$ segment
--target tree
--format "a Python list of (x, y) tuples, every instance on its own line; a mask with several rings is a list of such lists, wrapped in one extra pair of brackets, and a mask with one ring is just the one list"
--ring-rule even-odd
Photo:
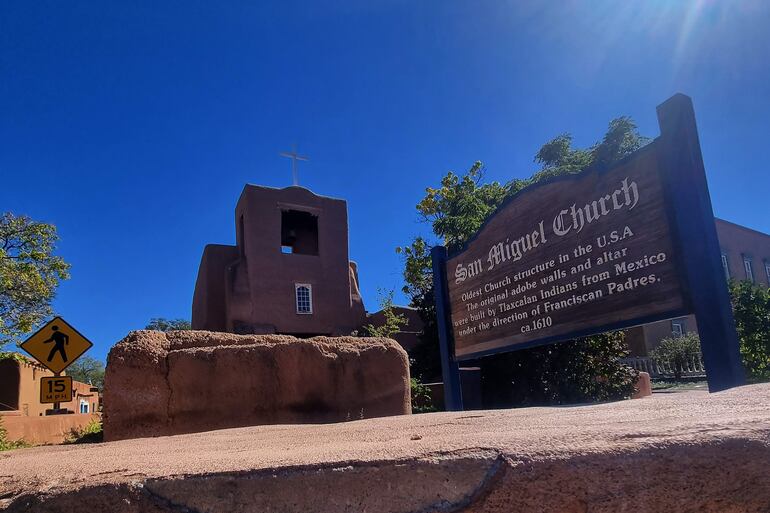
[[(543, 145), (533, 159), (541, 168), (527, 179), (515, 179), (503, 185), (498, 182), (484, 183), (484, 165), (476, 161), (462, 177), (450, 171), (442, 180), (439, 188), (427, 188), (425, 197), (417, 204), (417, 211), (422, 221), (430, 225), (435, 236), (451, 251), (460, 247), (475, 234), (487, 218), (508, 198), (532, 184), (551, 177), (580, 172), (585, 169), (609, 166), (646, 144), (648, 139), (640, 136), (633, 121), (626, 116), (611, 121), (603, 140), (586, 149), (572, 148), (572, 135), (562, 134)], [(485, 382), (507, 389), (508, 401), (517, 404), (554, 403), (618, 398), (631, 395), (637, 374), (617, 361), (628, 354), (621, 334), (615, 333), (592, 337), (573, 343), (554, 345), (485, 358), (479, 361)], [(407, 246), (395, 249), (404, 257), (404, 293), (410, 297), (412, 306), (418, 309), (425, 326), (420, 343), (414, 351), (412, 373), (426, 381), (440, 376), (440, 367), (429, 241), (419, 236)], [(510, 390), (510, 382), (517, 383), (516, 392)], [(522, 379), (529, 381), (526, 385), (521, 384)]]
[(0, 349), (10, 343), (20, 343), (23, 335), (29, 332), (46, 318), (52, 315), (51, 303), (60, 282), (69, 278), (68, 270), (70, 266), (61, 257), (53, 255), (58, 239), (55, 225), (34, 221), (25, 216), (16, 216), (11, 213), (4, 213), (0, 218)]
[(89, 384), (102, 390), (104, 380), (105, 368), (104, 363), (94, 358), (87, 356), (82, 356), (66, 369), (67, 374), (74, 380)]
[(650, 352), (650, 356), (656, 363), (659, 366), (669, 367), (674, 374), (675, 379), (681, 379), (683, 371), (685, 370), (697, 360), (701, 359), (701, 351), (700, 340), (697, 334), (693, 333), (688, 333), (683, 335), (664, 338), (657, 347)]
[(765, 288), (748, 281), (737, 282), (732, 280), (729, 284), (736, 327), (738, 334), (743, 364), (751, 381), (765, 381), (770, 380), (770, 289)]
[(145, 328), (145, 329), (149, 330), (164, 331), (191, 330), (191, 324), (188, 320), (180, 318), (176, 319), (156, 318), (152, 318)]
[(401, 327), (409, 323), (404, 315), (396, 313), (393, 300), (394, 293), (392, 290), (388, 291), (380, 290), (380, 305), (384, 318), (384, 324), (377, 326), (370, 324), (363, 326), (363, 336), (391, 338), (397, 333), (401, 331)]

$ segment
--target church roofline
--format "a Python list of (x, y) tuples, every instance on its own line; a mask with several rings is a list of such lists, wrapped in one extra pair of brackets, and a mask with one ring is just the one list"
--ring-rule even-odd
[(244, 187), (239, 198), (239, 203), (245, 192), (251, 188), (258, 189), (278, 191), (287, 191), (291, 189), (298, 189), (308, 193), (315, 197), (323, 199), (330, 199), (330, 200), (346, 202), (346, 199), (329, 196), (320, 195), (305, 187), (297, 185), (293, 185), (285, 187), (276, 187), (247, 183)]

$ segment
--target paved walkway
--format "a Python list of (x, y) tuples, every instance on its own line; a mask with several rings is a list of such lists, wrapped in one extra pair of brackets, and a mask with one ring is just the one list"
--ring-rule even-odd
[(0, 453), (0, 508), (15, 511), (213, 512), (288, 511), (577, 511), (664, 511), (673, 506), (678, 511), (770, 511), (770, 384), (749, 386), (716, 394), (686, 392), (600, 405), (430, 414), (373, 419), (336, 424), (261, 426), (91, 445), (43, 447)]

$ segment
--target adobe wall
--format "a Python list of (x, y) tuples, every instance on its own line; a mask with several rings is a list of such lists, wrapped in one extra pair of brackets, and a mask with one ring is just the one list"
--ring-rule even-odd
[[(412, 351), (420, 342), (419, 336), (424, 326), (422, 319), (420, 318), (419, 313), (415, 308), (400, 306), (394, 306), (393, 308), (395, 315), (402, 315), (407, 321), (405, 325), (402, 325), (399, 331), (392, 336), (407, 352)], [(370, 324), (376, 327), (382, 326), (386, 323), (384, 312), (381, 310), (367, 316), (366, 325)]]
[(205, 247), (199, 269), (195, 286), (192, 311), (192, 325), (198, 329), (213, 331), (227, 331), (227, 300), (226, 295), (227, 267), (237, 259), (238, 252), (236, 247), (216, 244), (210, 244)]
[(10, 359), (0, 360), (0, 411), (15, 410), (19, 409), (19, 397), (20, 375), (16, 362)]
[[(44, 416), (47, 409), (53, 408), (53, 404), (40, 402), (40, 394), (41, 378), (54, 376), (53, 372), (34, 362), (27, 362), (8, 359), (0, 361), (0, 386), (5, 395), (16, 394), (16, 399), (3, 401), (10, 406), (15, 406), (15, 410), (20, 416), (35, 417)], [(98, 391), (92, 391), (92, 385), (73, 380), (72, 383), (73, 393), (71, 402), (60, 402), (60, 409), (68, 409), (75, 413), (79, 413), (81, 399), (87, 400), (91, 414), (99, 410), (99, 396)], [(3, 407), (0, 411), (9, 411), (8, 407)], [(62, 375), (68, 375), (65, 370)]]
[(61, 444), (73, 430), (79, 430), (85, 427), (92, 421), (100, 418), (99, 414), (76, 414), (41, 416), (34, 417), (11, 414), (2, 414), (0, 418), (0, 424), (7, 432), (7, 439), (12, 441), (23, 440), (33, 444)]
[[(60, 408), (65, 408), (75, 413), (80, 413), (80, 401), (85, 400), (89, 405), (89, 413), (98, 412), (99, 406), (99, 392), (91, 390), (95, 388), (88, 384), (73, 380), (72, 384), (73, 388), (73, 392), (72, 401), (60, 403)], [(50, 409), (53, 405), (49, 404), (45, 406)]]
[(40, 416), (45, 414), (45, 410), (52, 407), (52, 404), (40, 404), (40, 381), (42, 377), (46, 377), (55, 375), (51, 371), (35, 363), (15, 362), (18, 367), (19, 377), (19, 393), (18, 408), (21, 414), (32, 417)]
[[(365, 319), (365, 311), (358, 285), (357, 265), (349, 261), (347, 207), (344, 200), (321, 196), (297, 186), (280, 189), (246, 185), (240, 197), (235, 211), (236, 246), (209, 245), (205, 248), (199, 269), (193, 300), (192, 325), (194, 329), (251, 334), (348, 335), (362, 325)], [(317, 242), (302, 241), (303, 236), (316, 231), (298, 225), (296, 230), (282, 226), (283, 212), (301, 213), (317, 221)], [(312, 314), (297, 313), (295, 303), (295, 286), (299, 283), (312, 285)], [(294, 254), (282, 252), (283, 230), (295, 234)]]
[[(347, 335), (363, 324), (366, 314), (360, 296), (353, 301), (348, 245), (347, 207), (344, 200), (319, 196), (302, 187), (290, 187), (280, 190), (248, 185), (243, 191), (236, 209), (237, 246), (243, 259), (234, 266), (238, 280), (246, 281), (251, 309), (249, 318), (232, 320), (261, 327), (274, 326), (277, 333)], [(281, 221), (282, 211), (295, 210), (312, 214), (318, 218), (318, 255), (281, 253)], [(313, 313), (309, 315), (296, 314), (294, 283), (307, 283), (312, 286)], [(241, 219), (245, 229), (240, 229)]]
[(405, 352), (395, 341), (380, 338), (320, 337), (305, 339), (276, 335), (243, 335), (198, 331), (160, 332), (136, 330), (111, 349), (108, 358), (104, 394), (104, 431), (106, 440), (166, 435), (263, 424), (325, 423), (384, 416), (409, 414), (411, 410), (408, 358)]

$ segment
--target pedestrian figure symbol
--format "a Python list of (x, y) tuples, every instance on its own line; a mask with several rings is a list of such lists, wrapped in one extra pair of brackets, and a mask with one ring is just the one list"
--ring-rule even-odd
[(51, 350), (46, 361), (51, 362), (55, 354), (59, 352), (62, 358), (63, 362), (67, 362), (68, 360), (64, 345), (69, 345), (69, 337), (65, 334), (60, 332), (58, 325), (53, 325), (51, 328), (53, 332), (49, 339), (42, 342), (46, 344), (53, 342), (54, 346)]
[(87, 351), (93, 344), (61, 317), (55, 317), (47, 323), (25, 341), (20, 347), (53, 373), (58, 375)]

